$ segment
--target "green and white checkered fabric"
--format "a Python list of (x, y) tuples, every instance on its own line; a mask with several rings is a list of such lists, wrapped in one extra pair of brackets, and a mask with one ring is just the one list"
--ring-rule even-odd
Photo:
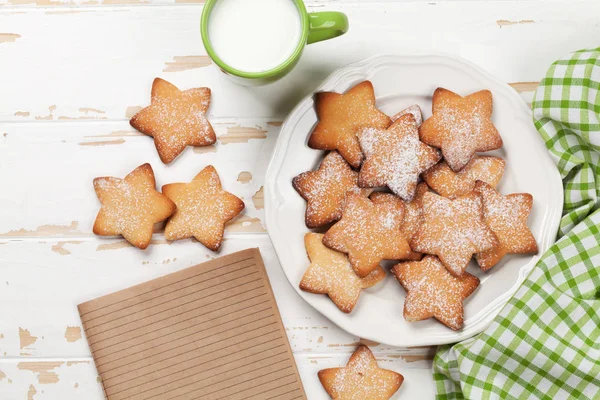
[(454, 345), (441, 346), (435, 356), (433, 372), (438, 399), (600, 399), (600, 210), (600, 49), (576, 52), (554, 63), (541, 83), (533, 102), (534, 121), (561, 173), (565, 190), (564, 209), (557, 242), (545, 253), (524, 283), (487, 329), (475, 337)]

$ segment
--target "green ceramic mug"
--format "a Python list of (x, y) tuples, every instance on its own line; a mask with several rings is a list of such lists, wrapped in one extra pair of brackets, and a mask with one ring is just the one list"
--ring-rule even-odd
[(207, 0), (203, 9), (200, 28), (204, 47), (214, 63), (227, 75), (237, 83), (248, 86), (258, 86), (278, 80), (292, 70), (299, 60), (305, 45), (337, 37), (347, 32), (349, 26), (347, 16), (340, 12), (320, 12), (308, 13), (302, 0), (286, 0), (293, 1), (299, 14), (301, 30), (300, 39), (293, 52), (285, 61), (273, 68), (259, 72), (249, 72), (234, 68), (223, 61), (216, 53), (209, 36), (209, 27), (212, 11), (216, 3), (223, 0)]

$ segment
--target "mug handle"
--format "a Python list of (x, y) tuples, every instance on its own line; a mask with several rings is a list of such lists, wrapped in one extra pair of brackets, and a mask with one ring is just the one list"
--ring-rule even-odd
[(338, 12), (313, 12), (308, 14), (309, 20), (309, 32), (307, 42), (309, 44), (338, 37), (346, 33), (349, 28), (348, 18), (344, 13)]

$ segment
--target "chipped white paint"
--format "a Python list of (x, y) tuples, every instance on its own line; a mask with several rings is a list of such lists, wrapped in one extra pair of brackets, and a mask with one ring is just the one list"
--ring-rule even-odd
[(260, 210), (264, 208), (264, 190), (262, 186), (261, 187), (253, 196), (252, 199), (254, 206), (257, 210)]
[(249, 183), (252, 179), (252, 175), (250, 172), (246, 171), (241, 171), (238, 176), (237, 181), (243, 184), (245, 184)]
[(165, 67), (162, 72), (178, 72), (193, 69), (205, 67), (211, 65), (212, 62), (209, 56), (203, 55), (205, 56), (177, 56), (173, 57), (173, 61), (165, 63)]
[[(90, 232), (99, 205), (90, 182), (96, 176), (122, 176), (145, 161), (153, 164), (158, 186), (171, 182), (188, 182), (205, 164), (215, 165), (226, 189), (243, 198), (247, 205), (244, 214), (229, 224), (221, 255), (250, 247), (260, 247), (309, 399), (326, 399), (315, 374), (319, 369), (343, 365), (357, 343), (365, 341), (343, 332), (304, 303), (291, 289), (281, 270), (269, 240), (265, 234), (262, 189), (264, 176), (283, 118), (300, 99), (309, 94), (335, 68), (379, 53), (446, 52), (464, 56), (506, 81), (530, 103), (538, 81), (550, 63), (568, 51), (596, 45), (600, 30), (596, 17), (600, 12), (598, 0), (468, 1), (469, 12), (464, 12), (466, 1), (394, 0), (322, 0), (307, 3), (309, 10), (339, 10), (348, 14), (352, 30), (342, 38), (308, 46), (297, 68), (287, 78), (266, 87), (251, 89), (236, 86), (220, 75), (202, 48), (198, 28), (202, 0), (0, 0), (0, 88), (0, 181), (6, 190), (0, 191), (0, 237), (1, 251), (0, 303), (10, 307), (0, 307), (0, 396), (3, 400), (100, 399), (104, 398), (76, 310), (76, 304), (218, 256), (192, 240), (168, 242), (159, 231), (146, 251), (139, 251), (120, 238), (95, 238)], [(220, 139), (214, 146), (187, 150), (167, 168), (159, 161), (152, 140), (130, 128), (127, 120), (149, 102), (151, 80), (160, 75), (183, 89), (199, 86), (211, 86), (213, 93), (209, 117)], [(369, 342), (383, 367), (399, 370), (407, 379), (397, 398), (431, 398), (430, 368), (433, 348), (394, 348)]]
[(72, 343), (82, 339), (82, 328), (78, 326), (67, 326), (66, 330), (65, 331), (65, 335), (64, 335), (67, 342)]
[(532, 20), (507, 21), (509, 20), (499, 20), (498, 19), (497, 24), (501, 29), (504, 26), (519, 25), (528, 24), (532, 24), (536, 22)]
[(534, 92), (536, 91), (539, 85), (539, 82), (513, 82), (508, 84), (519, 93)]
[(232, 126), (227, 128), (227, 132), (225, 134), (218, 136), (218, 140), (222, 145), (233, 143), (248, 143), (249, 140), (254, 139), (267, 139), (267, 130), (259, 127)]
[(0, 43), (13, 42), (15, 42), (18, 38), (22, 37), (18, 34), (10, 33), (0, 33)]
[(38, 338), (37, 336), (33, 336), (28, 329), (24, 329), (19, 326), (19, 340), (20, 356), (26, 356), (31, 355), (34, 349), (33, 346), (36, 342)]

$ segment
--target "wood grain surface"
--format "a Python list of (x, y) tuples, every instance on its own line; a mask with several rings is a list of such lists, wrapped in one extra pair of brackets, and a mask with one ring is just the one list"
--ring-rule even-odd
[[(319, 369), (344, 365), (360, 339), (342, 331), (303, 302), (286, 281), (265, 230), (262, 188), (265, 174), (283, 119), (299, 100), (308, 95), (336, 68), (381, 53), (445, 52), (465, 57), (507, 82), (530, 104), (538, 82), (555, 59), (570, 51), (598, 45), (600, 3), (596, 0), (469, 0), (307, 1), (309, 11), (338, 10), (347, 13), (352, 28), (345, 37), (308, 46), (297, 68), (285, 79), (265, 87), (249, 89), (228, 82), (206, 57), (198, 29), (202, 0), (0, 0), (0, 235), (0, 399), (82, 399), (97, 400), (104, 398), (76, 308), (81, 302), (217, 257), (194, 240), (167, 243), (159, 229), (147, 251), (139, 251), (120, 238), (97, 238), (90, 233), (98, 204), (91, 183), (94, 176), (121, 176), (144, 162), (152, 163), (158, 184), (189, 180), (208, 163), (216, 166), (225, 188), (243, 198), (247, 206), (243, 216), (229, 223), (221, 255), (252, 247), (260, 248), (308, 399), (327, 399), (315, 375)], [(183, 88), (210, 86), (213, 94), (209, 116), (220, 140), (212, 147), (186, 150), (171, 166), (162, 165), (150, 139), (131, 129), (126, 119), (149, 102), (150, 84), (157, 75)], [(434, 348), (395, 348), (368, 342), (383, 367), (397, 370), (405, 376), (405, 384), (394, 398), (432, 398), (431, 365)]]

